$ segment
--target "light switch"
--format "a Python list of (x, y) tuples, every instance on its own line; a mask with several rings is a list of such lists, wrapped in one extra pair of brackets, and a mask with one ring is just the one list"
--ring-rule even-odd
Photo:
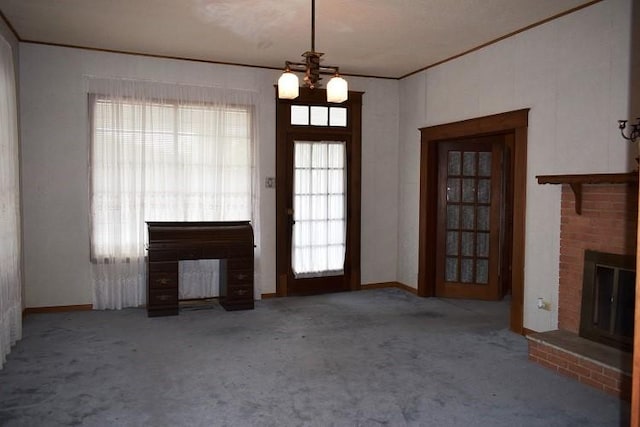
[(268, 188), (275, 188), (275, 177), (269, 177), (265, 178), (265, 187)]

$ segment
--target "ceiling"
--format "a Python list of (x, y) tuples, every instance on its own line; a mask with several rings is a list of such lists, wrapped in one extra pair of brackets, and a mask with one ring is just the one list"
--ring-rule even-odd
[[(46, 43), (169, 57), (248, 65), (271, 68), (283, 68), (285, 60), (300, 61), (300, 55), (311, 47), (311, 0), (0, 0), (0, 11), (21, 41)], [(579, 7), (595, 3), (591, 0), (319, 0), (316, 5), (316, 51), (325, 52), (322, 63), (340, 67), (341, 73), (393, 78), (398, 78), (468, 51), (522, 29)]]

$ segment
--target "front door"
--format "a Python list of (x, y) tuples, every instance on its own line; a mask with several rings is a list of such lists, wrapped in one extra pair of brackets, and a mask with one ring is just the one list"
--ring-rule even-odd
[(300, 96), (294, 100), (277, 100), (276, 191), (276, 254), (277, 294), (281, 296), (325, 293), (360, 289), (360, 177), (361, 93), (349, 92), (349, 100), (341, 104), (326, 103), (326, 91), (317, 88), (313, 90), (301, 88)]
[(505, 199), (505, 189), (504, 170), (506, 166), (504, 136), (499, 135), (438, 143), (438, 193), (436, 283), (436, 296), (490, 300), (502, 299), (506, 287), (501, 281), (503, 276), (502, 249), (504, 237)]

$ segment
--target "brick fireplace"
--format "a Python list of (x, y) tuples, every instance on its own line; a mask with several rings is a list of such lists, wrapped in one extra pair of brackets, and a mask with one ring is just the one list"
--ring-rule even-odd
[(558, 328), (574, 333), (579, 333), (585, 249), (623, 255), (636, 255), (636, 246), (638, 199), (638, 190), (637, 183), (582, 185), (582, 213), (578, 214), (575, 208), (575, 195), (568, 184), (562, 186), (559, 280), (558, 317)]
[[(629, 398), (631, 355), (578, 336), (580, 329), (585, 250), (622, 255), (635, 255), (636, 251), (638, 200), (637, 172), (628, 174), (577, 175), (538, 177), (538, 183), (562, 184), (560, 248), (558, 310), (558, 330), (529, 335), (529, 359), (565, 375), (614, 395)], [(606, 360), (612, 360), (617, 363), (609, 364)]]

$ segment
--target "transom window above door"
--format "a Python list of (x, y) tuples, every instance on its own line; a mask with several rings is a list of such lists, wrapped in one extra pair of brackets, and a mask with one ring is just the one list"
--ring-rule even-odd
[(291, 125), (298, 126), (340, 127), (347, 127), (347, 108), (343, 107), (335, 107), (311, 105), (291, 105)]

